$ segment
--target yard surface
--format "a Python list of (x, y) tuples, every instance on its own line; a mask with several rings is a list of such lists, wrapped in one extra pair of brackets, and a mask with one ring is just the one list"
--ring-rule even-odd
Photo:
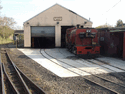
[[(16, 49), (14, 45), (10, 44), (9, 45), (9, 55), (10, 53), (12, 59), (16, 66), (20, 69), (25, 73), (26, 71), (24, 70), (27, 70), (30, 75), (26, 75), (30, 78), (32, 76), (35, 81), (34, 83), (38, 85), (41, 88), (48, 94), (117, 94), (113, 92), (117, 92), (120, 94), (125, 94), (125, 86), (124, 88), (125, 82), (125, 76), (124, 67), (125, 65), (123, 60), (106, 57), (100, 57), (97, 59), (108, 62), (106, 63), (102, 63), (95, 60), (90, 59), (90, 61), (79, 58), (76, 57), (65, 49), (58, 48), (50, 49), (38, 49), (22, 48)], [(102, 78), (110, 80), (109, 81), (100, 79)]]

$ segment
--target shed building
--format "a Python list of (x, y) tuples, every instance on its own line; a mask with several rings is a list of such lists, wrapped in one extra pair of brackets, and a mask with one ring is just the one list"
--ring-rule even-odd
[[(84, 27), (92, 27), (92, 22), (83, 17), (72, 11), (58, 4), (56, 4), (51, 7), (35, 16), (28, 20), (24, 22), (24, 47), (36, 47), (40, 48), (53, 47), (60, 47), (65, 45), (65, 37), (66, 29), (78, 25), (76, 24), (84, 25)], [(83, 24), (86, 23), (85, 25)]]
[(15, 41), (17, 39), (16, 36), (20, 34), (24, 34), (24, 30), (14, 30), (13, 40)]
[(24, 30), (15, 30), (14, 32), (15, 36), (17, 34), (24, 34)]
[(99, 43), (101, 47), (100, 52), (102, 55), (117, 57), (122, 58), (124, 61), (125, 59), (125, 28), (100, 28), (102, 29), (98, 29)]

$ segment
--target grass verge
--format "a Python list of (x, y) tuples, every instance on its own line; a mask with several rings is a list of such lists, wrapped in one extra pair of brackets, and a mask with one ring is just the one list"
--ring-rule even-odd
[(4, 39), (0, 38), (0, 44), (5, 44), (14, 42), (12, 41), (14, 40), (12, 40), (8, 38), (9, 39)]

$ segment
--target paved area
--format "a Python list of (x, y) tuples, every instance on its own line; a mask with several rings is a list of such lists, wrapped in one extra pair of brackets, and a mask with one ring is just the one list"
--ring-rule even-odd
[[(37, 49), (18, 49), (21, 51), (26, 55), (32, 59), (37, 62), (42, 66), (49, 70), (60, 77), (68, 77), (83, 76), (95, 74), (100, 74), (114, 72), (123, 72), (125, 71), (118, 69), (120, 68), (113, 67), (113, 66), (117, 66), (123, 68), (125, 67), (125, 65), (124, 61), (120, 60), (117, 60), (116, 58), (115, 62), (114, 59), (106, 58), (105, 57), (99, 58), (97, 59), (103, 60), (104, 60), (104, 61), (109, 59), (108, 63), (114, 65), (112, 66), (106, 64), (95, 61), (92, 59), (89, 60), (95, 62), (95, 63), (90, 62), (86, 60), (78, 58), (75, 57), (74, 54), (73, 54), (66, 50), (68, 49), (57, 48), (53, 48), (55, 49), (44, 49), (46, 50), (42, 49), (43, 50)], [(114, 61), (115, 63), (113, 63)]]
[(78, 76), (78, 75), (60, 66), (52, 62), (44, 57), (40, 54), (40, 49), (18, 49), (21, 51), (26, 55), (32, 59), (37, 62), (44, 67), (57, 75), (61, 77), (67, 77)]
[(110, 63), (109, 64), (114, 66), (117, 67), (124, 69), (125, 69), (125, 61), (124, 61), (120, 59), (109, 57), (100, 57), (102, 58), (97, 58), (103, 61)]

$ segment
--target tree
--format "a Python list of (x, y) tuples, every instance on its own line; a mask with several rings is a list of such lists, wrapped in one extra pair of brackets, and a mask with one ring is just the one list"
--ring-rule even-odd
[(96, 28), (111, 28), (112, 26), (108, 24), (104, 24), (104, 25), (97, 26)]
[(1, 35), (2, 39), (6, 39), (10, 37), (9, 36), (13, 33), (14, 33), (13, 27), (14, 29), (14, 24), (16, 24), (16, 23), (13, 18), (5, 17), (0, 17), (0, 37)]
[[(10, 34), (11, 36), (14, 32), (14, 29), (13, 31), (14, 26), (16, 23), (13, 18), (9, 17), (4, 16), (6, 17), (1, 17), (0, 15), (0, 37), (2, 37), (2, 41), (4, 39), (8, 40), (6, 39), (10, 37)], [(0, 1), (0, 11), (2, 9), (1, 2), (1, 0)]]
[(120, 19), (119, 19), (116, 24), (116, 27), (122, 27), (123, 25), (123, 21)]
[(15, 31), (7, 26), (3, 26), (1, 27), (0, 28), (0, 37), (2, 37), (2, 39), (6, 39), (7, 40), (10, 36), (10, 34), (11, 36), (14, 32)]
[[(10, 28), (6, 28), (4, 32), (4, 38), (7, 40), (14, 32), (14, 30)], [(9, 32), (8, 33), (8, 31), (9, 31)]]
[(9, 27), (13, 29), (15, 24), (16, 24), (16, 23), (13, 18), (8, 17), (4, 16), (6, 17), (0, 17), (0, 26), (5, 26)]

